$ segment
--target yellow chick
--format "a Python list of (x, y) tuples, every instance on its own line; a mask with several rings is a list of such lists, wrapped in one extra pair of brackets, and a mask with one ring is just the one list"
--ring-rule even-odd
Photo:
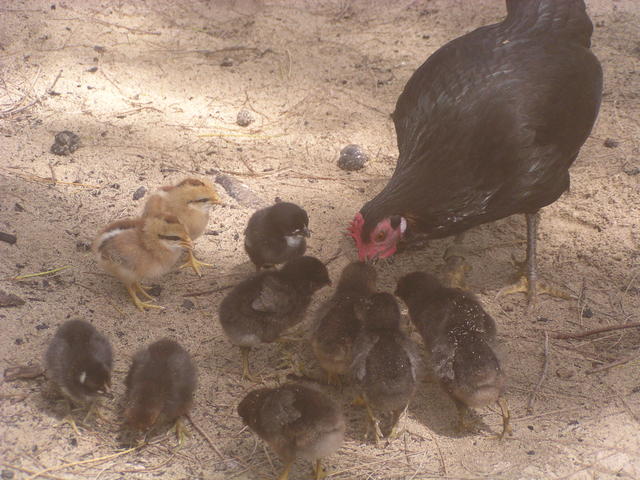
[(120, 280), (125, 286), (137, 308), (143, 311), (148, 308), (164, 308), (138, 299), (138, 292), (149, 300), (153, 300), (140, 283), (144, 279), (157, 278), (168, 272), (178, 260), (183, 250), (192, 250), (192, 244), (186, 229), (175, 215), (162, 214), (157, 216), (121, 220), (111, 223), (99, 233), (93, 245), (93, 250), (101, 267), (106, 271)]
[[(191, 239), (195, 240), (202, 235), (207, 225), (211, 206), (220, 203), (216, 190), (211, 183), (194, 178), (187, 178), (176, 185), (162, 187), (148, 199), (143, 212), (143, 217), (150, 216), (155, 216), (162, 213), (166, 213), (177, 216), (186, 229)], [(189, 250), (189, 260), (181, 268), (189, 266), (201, 277), (200, 267), (212, 265), (197, 260)]]

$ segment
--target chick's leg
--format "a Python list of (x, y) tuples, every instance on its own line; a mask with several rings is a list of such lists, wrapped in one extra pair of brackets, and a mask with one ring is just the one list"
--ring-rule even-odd
[(323, 468), (321, 464), (321, 460), (317, 459), (313, 467), (313, 472), (315, 480), (321, 480), (327, 476), (327, 475)]
[(443, 256), (445, 263), (442, 272), (445, 278), (445, 282), (449, 287), (458, 288), (465, 290), (467, 289), (466, 280), (466, 274), (471, 271), (471, 267), (466, 261), (463, 255), (464, 249), (461, 245), (465, 234), (460, 234), (455, 237), (454, 243), (447, 248)]
[(73, 406), (69, 399), (65, 398), (64, 400), (65, 404), (66, 414), (62, 420), (59, 424), (59, 426), (66, 424), (70, 426), (76, 435), (76, 436), (80, 436), (80, 433), (78, 429), (75, 421), (72, 414)]
[(527, 224), (527, 243), (526, 274), (522, 276), (515, 284), (504, 288), (499, 291), (498, 296), (516, 293), (527, 293), (527, 302), (530, 304), (535, 303), (536, 296), (539, 294), (545, 294), (559, 298), (566, 299), (572, 298), (567, 293), (538, 281), (536, 256), (537, 238), (537, 231), (539, 220), (539, 212), (531, 214), (526, 214)]
[(404, 409), (400, 409), (393, 412), (392, 424), (390, 432), (388, 436), (389, 439), (392, 440), (398, 437), (401, 431), (400, 424), (403, 423), (406, 416), (408, 405)]
[(181, 418), (177, 418), (174, 427), (177, 439), (178, 439), (178, 446), (182, 446), (185, 442), (186, 438), (190, 436), (189, 432), (186, 428)]
[(199, 261), (193, 254), (192, 251), (188, 251), (189, 260), (179, 268), (186, 268), (191, 267), (198, 276), (202, 276), (200, 267), (212, 267), (213, 265)]
[(363, 397), (364, 399), (365, 405), (370, 422), (370, 426), (373, 430), (374, 439), (374, 443), (377, 445), (383, 436), (380, 427), (380, 422), (379, 420), (373, 411), (366, 398), (367, 397)]
[(293, 463), (292, 461), (291, 461), (286, 464), (284, 469), (279, 476), (277, 480), (288, 480), (290, 471)]
[(499, 439), (504, 438), (505, 434), (510, 434), (512, 431), (510, 425), (510, 413), (507, 401), (502, 397), (500, 397), (497, 402), (501, 410), (503, 419), (503, 429), (500, 435), (499, 434)]
[(243, 370), (242, 379), (244, 380), (246, 379), (253, 382), (260, 382), (261, 380), (257, 377), (253, 376), (250, 372), (249, 361), (249, 353), (252, 348), (245, 346), (240, 346), (241, 355), (242, 359)]
[(153, 309), (151, 308), (160, 309), (164, 309), (164, 307), (156, 305), (150, 304), (151, 303), (141, 301), (138, 297), (136, 290), (137, 288), (134, 283), (133, 285), (127, 285), (126, 287), (129, 294), (135, 306), (141, 311), (145, 311), (145, 309)]
[(155, 298), (146, 291), (151, 289), (151, 287), (147, 287), (143, 285), (138, 282), (135, 282), (133, 286), (135, 290), (143, 296), (148, 300), (156, 301), (155, 300)]

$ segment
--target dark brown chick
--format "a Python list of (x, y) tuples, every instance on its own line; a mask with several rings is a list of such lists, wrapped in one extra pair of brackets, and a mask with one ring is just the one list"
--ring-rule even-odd
[(165, 338), (155, 342), (147, 348), (136, 353), (126, 378), (126, 404), (124, 413), (125, 425), (135, 431), (146, 431), (155, 425), (174, 421), (179, 444), (183, 443), (185, 432), (179, 418), (188, 413), (192, 405), (197, 382), (197, 374), (189, 353), (175, 341)]
[(388, 438), (394, 438), (397, 432), (397, 427), (400, 417), (404, 414), (415, 391), (419, 358), (414, 344), (400, 328), (401, 314), (395, 298), (390, 293), (377, 293), (356, 307), (356, 312), (362, 323), (362, 328), (354, 347), (354, 359), (352, 367), (353, 376), (359, 387), (373, 428), (375, 442), (377, 443), (382, 435), (379, 423), (379, 414), (392, 414)]
[(224, 331), (232, 344), (240, 346), (243, 363), (243, 378), (253, 379), (249, 371), (248, 356), (250, 349), (264, 343), (274, 342), (287, 329), (302, 321), (314, 293), (319, 289), (331, 283), (326, 267), (321, 261), (313, 257), (303, 256), (289, 261), (279, 270), (270, 270), (257, 273), (237, 285), (223, 300), (219, 309), (219, 318)]
[[(58, 328), (47, 349), (44, 359), (47, 378), (54, 383), (63, 395), (73, 404), (82, 406), (91, 405), (85, 420), (93, 410), (97, 395), (107, 391), (111, 384), (111, 372), (113, 360), (111, 345), (107, 338), (89, 323), (81, 320), (71, 320), (64, 323)], [(77, 431), (74, 420), (69, 415), (65, 421)]]
[(461, 429), (468, 429), (466, 421), (469, 408), (479, 408), (495, 403), (500, 406), (503, 416), (503, 428), (500, 438), (509, 431), (509, 410), (503, 397), (506, 379), (493, 348), (495, 342), (496, 326), (492, 317), (486, 313), (476, 298), (471, 294), (460, 289), (444, 287), (434, 276), (421, 272), (415, 272), (402, 277), (398, 282), (396, 293), (407, 304), (412, 322), (420, 334), (430, 355), (433, 368), (443, 388), (455, 402), (459, 412)]
[(310, 232), (308, 228), (309, 220), (307, 212), (296, 204), (285, 202), (278, 202), (272, 206), (256, 211), (250, 218), (245, 231), (245, 250), (258, 271), (264, 267), (270, 267), (284, 263), (291, 259), (304, 255), (306, 248), (306, 238), (310, 237)]
[(293, 462), (299, 457), (316, 463), (314, 468), (315, 478), (319, 480), (322, 476), (321, 459), (330, 455), (339, 449), (344, 440), (345, 422), (341, 409), (335, 402), (316, 387), (289, 383), (276, 388), (262, 388), (251, 391), (239, 404), (238, 413), (245, 423), (273, 449), (285, 466), (277, 480), (287, 480)]
[(376, 270), (370, 265), (360, 262), (353, 262), (344, 268), (334, 294), (319, 310), (311, 337), (311, 346), (320, 365), (327, 373), (328, 384), (338, 384), (340, 376), (349, 373), (353, 357), (352, 353), (353, 345), (360, 330), (360, 320), (355, 316), (354, 305), (375, 292)]

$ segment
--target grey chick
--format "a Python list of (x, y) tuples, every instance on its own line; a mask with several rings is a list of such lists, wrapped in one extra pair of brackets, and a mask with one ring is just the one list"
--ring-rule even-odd
[[(71, 320), (64, 323), (58, 328), (45, 353), (44, 360), (47, 378), (53, 383), (72, 405), (90, 406), (85, 421), (94, 410), (98, 394), (107, 392), (111, 385), (111, 371), (113, 362), (112, 349), (109, 340), (90, 323), (80, 320)], [(77, 427), (69, 414), (64, 421), (70, 424), (77, 433)]]
[(289, 202), (279, 202), (269, 207), (256, 211), (250, 218), (245, 231), (245, 250), (258, 271), (264, 267), (271, 267), (303, 255), (306, 250), (306, 239), (311, 235), (308, 227), (309, 219), (306, 211), (297, 205)]
[(327, 383), (338, 385), (340, 376), (350, 373), (351, 364), (353, 359), (353, 346), (360, 331), (361, 323), (355, 314), (354, 306), (375, 292), (376, 272), (371, 265), (360, 262), (353, 262), (346, 266), (342, 273), (334, 295), (321, 306), (317, 315), (311, 337), (311, 346), (320, 365), (327, 373)]
[(363, 326), (354, 347), (353, 375), (361, 393), (373, 430), (376, 444), (383, 435), (380, 427), (379, 414), (391, 414), (390, 430), (387, 436), (392, 440), (396, 435), (400, 417), (404, 415), (415, 392), (419, 358), (415, 345), (401, 329), (401, 315), (396, 299), (390, 293), (376, 293), (355, 308)]
[(261, 344), (274, 342), (287, 329), (301, 322), (315, 292), (322, 287), (331, 283), (327, 269), (321, 261), (313, 257), (303, 256), (289, 261), (279, 270), (269, 270), (257, 273), (237, 285), (223, 300), (219, 308), (219, 317), (223, 330), (231, 342), (240, 347), (243, 361), (243, 378), (253, 379), (249, 369), (248, 355), (251, 348)]
[(287, 480), (292, 465), (297, 457), (315, 461), (314, 470), (316, 480), (322, 478), (321, 459), (330, 455), (339, 449), (344, 440), (345, 421), (340, 407), (317, 387), (288, 383), (276, 388), (261, 388), (249, 392), (238, 406), (238, 413), (246, 425), (272, 448), (286, 466), (277, 480)]
[(152, 426), (174, 421), (179, 444), (183, 443), (186, 432), (179, 418), (189, 413), (197, 383), (197, 374), (189, 353), (174, 340), (164, 338), (153, 343), (147, 348), (137, 352), (134, 357), (125, 381), (126, 387), (125, 425), (135, 431), (148, 431)]
[(474, 295), (457, 288), (446, 288), (434, 276), (421, 272), (415, 272), (404, 276), (398, 282), (396, 293), (407, 304), (412, 322), (420, 334), (430, 355), (433, 367), (442, 387), (454, 401), (459, 413), (459, 425), (461, 430), (468, 430), (467, 417), (470, 408), (479, 408), (495, 403), (500, 406), (503, 417), (503, 428), (500, 439), (509, 431), (509, 411), (506, 401), (503, 397), (506, 379), (494, 350), (496, 331), (495, 321), (484, 310)]

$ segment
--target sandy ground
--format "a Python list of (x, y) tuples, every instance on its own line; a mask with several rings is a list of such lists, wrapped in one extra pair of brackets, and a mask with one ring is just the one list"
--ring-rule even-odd
[[(347, 222), (393, 171), (397, 151), (390, 113), (407, 78), (439, 45), (476, 27), (499, 20), (505, 12), (502, 0), (333, 1), (307, 2), (233, 0), (182, 2), (154, 1), (2, 1), (0, 9), (0, 230), (17, 235), (16, 245), (0, 242), (0, 288), (24, 298), (26, 305), (1, 309), (0, 368), (38, 363), (56, 327), (68, 318), (85, 318), (109, 336), (115, 350), (114, 401), (106, 403), (105, 418), (89, 421), (77, 438), (68, 425), (59, 425), (63, 407), (43, 394), (44, 379), (0, 383), (0, 460), (3, 479), (24, 477), (50, 467), (43, 479), (274, 479), (281, 463), (241, 424), (235, 405), (253, 385), (241, 382), (239, 354), (225, 339), (215, 315), (224, 291), (188, 296), (231, 285), (251, 271), (242, 247), (243, 228), (253, 209), (220, 191), (226, 206), (214, 209), (208, 233), (197, 242), (198, 257), (216, 264), (200, 279), (188, 270), (175, 271), (162, 279), (159, 300), (166, 310), (141, 313), (133, 308), (119, 283), (100, 272), (86, 247), (105, 223), (139, 213), (146, 197), (134, 202), (133, 193), (144, 185), (149, 191), (192, 175), (214, 178), (214, 170), (233, 174), (266, 203), (278, 197), (300, 203), (309, 211), (313, 233), (309, 252), (325, 260), (341, 253), (329, 266), (334, 280), (355, 252), (343, 233)], [(496, 299), (496, 293), (512, 279), (511, 255), (523, 258), (525, 231), (523, 218), (514, 217), (470, 231), (465, 241), (473, 268), (468, 283), (498, 322), (515, 431), (501, 443), (492, 437), (501, 424), (495, 408), (479, 411), (488, 431), (461, 437), (454, 432), (455, 408), (435, 383), (424, 380), (411, 407), (404, 436), (389, 445), (376, 447), (364, 441), (364, 411), (350, 406), (352, 389), (327, 391), (343, 404), (349, 421), (345, 446), (326, 463), (335, 479), (518, 478), (586, 479), (640, 478), (640, 419), (639, 330), (631, 328), (567, 341), (553, 338), (555, 332), (580, 332), (640, 320), (639, 216), (640, 210), (640, 4), (635, 0), (588, 0), (588, 8), (596, 25), (592, 45), (605, 70), (605, 93), (598, 123), (572, 170), (572, 190), (542, 213), (538, 260), (543, 277), (574, 295), (573, 301), (544, 297), (529, 311), (522, 295)], [(192, 353), (199, 369), (199, 387), (192, 417), (220, 454), (194, 429), (185, 447), (177, 449), (175, 436), (160, 434), (144, 449), (123, 452), (118, 437), (123, 382), (132, 354), (139, 348), (162, 336), (176, 337)], [(253, 366), (270, 386), (284, 380), (292, 363), (304, 362), (308, 374), (321, 374), (305, 345), (264, 347), (253, 354)], [(426, 251), (398, 256), (392, 264), (379, 266), (382, 289), (391, 289), (400, 275), (415, 269), (437, 271), (449, 239), (432, 243)], [(350, 142), (360, 144), (372, 158), (364, 170), (349, 174), (335, 167), (339, 150)], [(50, 153), (55, 132), (68, 129), (80, 135), (83, 146), (69, 157)], [(527, 405), (544, 369), (544, 331), (549, 332), (548, 369), (531, 409)], [(16, 281), (11, 277), (69, 266), (56, 274)], [(248, 109), (255, 121), (245, 129), (235, 123), (239, 110)], [(290, 478), (309, 478), (310, 465), (298, 461)], [(313, 306), (332, 292), (323, 290)]]

